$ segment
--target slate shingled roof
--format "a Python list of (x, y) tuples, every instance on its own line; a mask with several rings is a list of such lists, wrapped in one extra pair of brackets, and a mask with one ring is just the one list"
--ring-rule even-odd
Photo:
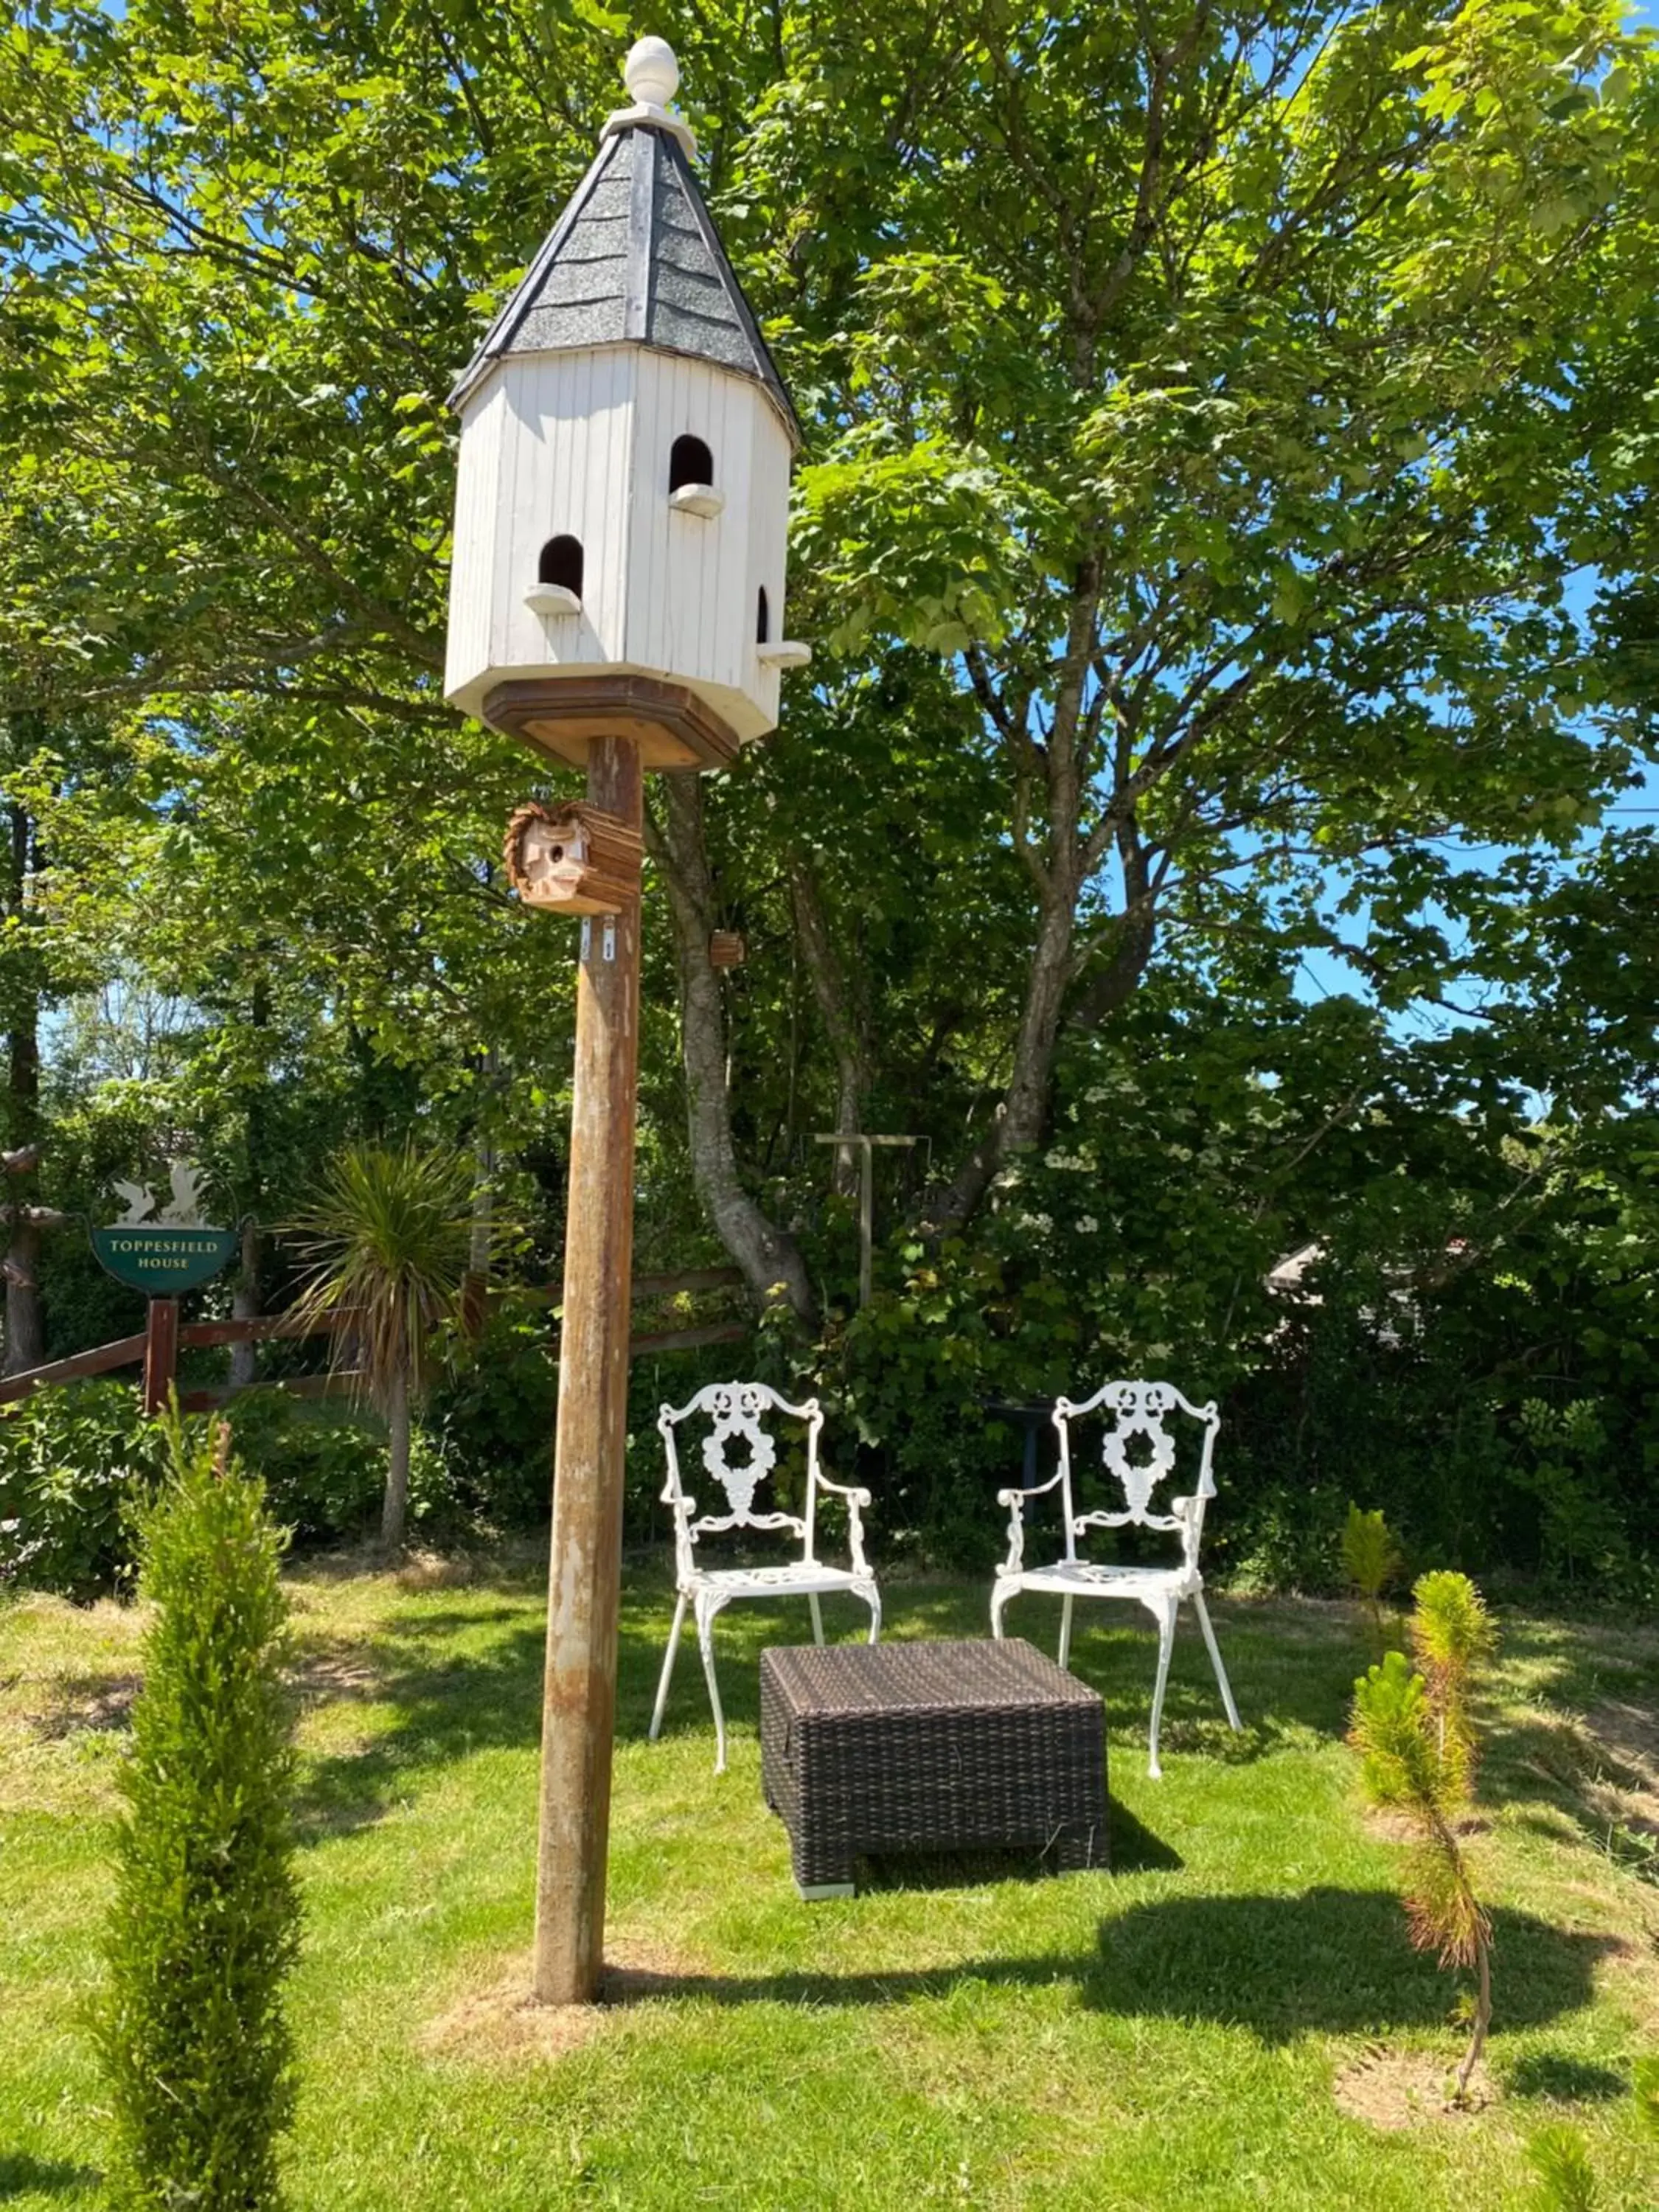
[(514, 355), (632, 341), (708, 361), (758, 380), (768, 392), (797, 444), (800, 431), (790, 400), (713, 227), (684, 154), (669, 133), (641, 125), (607, 137), (589, 172), (451, 394), (451, 405), (461, 404), (495, 360)]

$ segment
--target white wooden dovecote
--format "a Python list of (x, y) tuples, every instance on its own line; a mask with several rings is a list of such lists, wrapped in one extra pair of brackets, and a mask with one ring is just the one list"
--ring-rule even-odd
[(776, 726), (781, 669), (805, 662), (811, 649), (783, 636), (788, 478), (799, 432), (790, 402), (702, 204), (688, 161), (692, 133), (670, 109), (678, 69), (662, 40), (644, 39), (629, 53), (623, 74), (635, 103), (608, 120), (597, 159), (451, 396), (462, 420), (445, 691), (459, 708), (575, 763), (592, 736), (625, 727), (641, 738), (647, 767), (715, 767)]

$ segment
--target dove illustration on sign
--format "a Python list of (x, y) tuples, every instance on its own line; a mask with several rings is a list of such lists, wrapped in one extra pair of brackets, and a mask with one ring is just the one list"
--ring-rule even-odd
[(112, 1188), (128, 1208), (115, 1225), (125, 1227), (154, 1224), (179, 1227), (204, 1227), (201, 1200), (205, 1177), (194, 1163), (180, 1158), (168, 1163), (170, 1200), (157, 1214), (154, 1192), (150, 1186), (117, 1179)]

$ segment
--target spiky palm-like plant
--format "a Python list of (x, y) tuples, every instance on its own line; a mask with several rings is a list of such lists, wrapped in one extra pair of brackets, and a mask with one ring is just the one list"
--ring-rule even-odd
[(1473, 1666), (1494, 1642), (1491, 1620), (1474, 1585), (1459, 1575), (1424, 1577), (1416, 1587), (1412, 1632), (1414, 1650), (1428, 1657), (1428, 1672), (1416, 1672), (1403, 1653), (1390, 1650), (1356, 1683), (1349, 1741), (1361, 1755), (1365, 1789), (1377, 1804), (1403, 1812), (1417, 1832), (1406, 1898), (1412, 1941), (1420, 1948), (1435, 1950), (1442, 1966), (1476, 1971), (1478, 1989), (1471, 2040), (1457, 2074), (1454, 2099), (1462, 2103), (1484, 2047), (1492, 2014), (1490, 1921), (1477, 1897), (1456, 1826), (1468, 1805), (1476, 1752), (1468, 1698)]
[(368, 1144), (346, 1146), (329, 1162), (319, 1200), (290, 1225), (310, 1268), (299, 1305), (307, 1317), (334, 1326), (337, 1346), (348, 1335), (356, 1345), (362, 1388), (387, 1422), (391, 1446), (380, 1539), (390, 1548), (402, 1542), (407, 1509), (412, 1410), (428, 1384), (434, 1333), (457, 1313), (466, 1276), (473, 1216), (472, 1164), (466, 1155), (421, 1149), (411, 1142), (398, 1149)]

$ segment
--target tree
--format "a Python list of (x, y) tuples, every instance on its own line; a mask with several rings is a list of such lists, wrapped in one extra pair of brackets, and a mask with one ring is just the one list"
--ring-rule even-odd
[(303, 1315), (333, 1324), (337, 1340), (356, 1345), (362, 1387), (389, 1424), (390, 1450), (380, 1540), (390, 1549), (403, 1541), (408, 1499), (412, 1407), (428, 1384), (434, 1330), (459, 1315), (471, 1243), (473, 1185), (471, 1164), (464, 1156), (420, 1150), (411, 1140), (400, 1150), (374, 1145), (349, 1146), (336, 1156), (325, 1174), (320, 1197), (291, 1224), (311, 1269), (299, 1306)]
[[(1652, 182), (1633, 103), (1649, 65), (1613, 11), (1468, 9), (1432, 25), (1410, 8), (1300, 12), (1182, 6), (1038, 19), (990, 8), (947, 25), (905, 9), (861, 26), (853, 70), (841, 21), (797, 24), (788, 72), (744, 154), (739, 187), (776, 241), (771, 270), (799, 380), (839, 424), (803, 477), (799, 554), (833, 643), (854, 651), (896, 636), (955, 658), (1003, 775), (1005, 832), (1028, 876), (1033, 911), (1024, 982), (997, 1115), (959, 1167), (936, 1218), (959, 1226), (1009, 1158), (1043, 1136), (1060, 1038), (1121, 1009), (1173, 921), (1202, 938), (1225, 924), (1231, 872), (1291, 888), (1308, 866), (1385, 884), (1409, 858), (1419, 911), (1435, 879), (1434, 838), (1559, 833), (1586, 817), (1624, 763), (1576, 726), (1583, 699), (1561, 585), (1573, 559), (1615, 543), (1617, 494), (1585, 469), (1584, 353), (1612, 320), (1603, 286), (1630, 275), (1616, 239), (1622, 210), (1647, 204)], [(1572, 514), (1572, 556), (1550, 519)]]

